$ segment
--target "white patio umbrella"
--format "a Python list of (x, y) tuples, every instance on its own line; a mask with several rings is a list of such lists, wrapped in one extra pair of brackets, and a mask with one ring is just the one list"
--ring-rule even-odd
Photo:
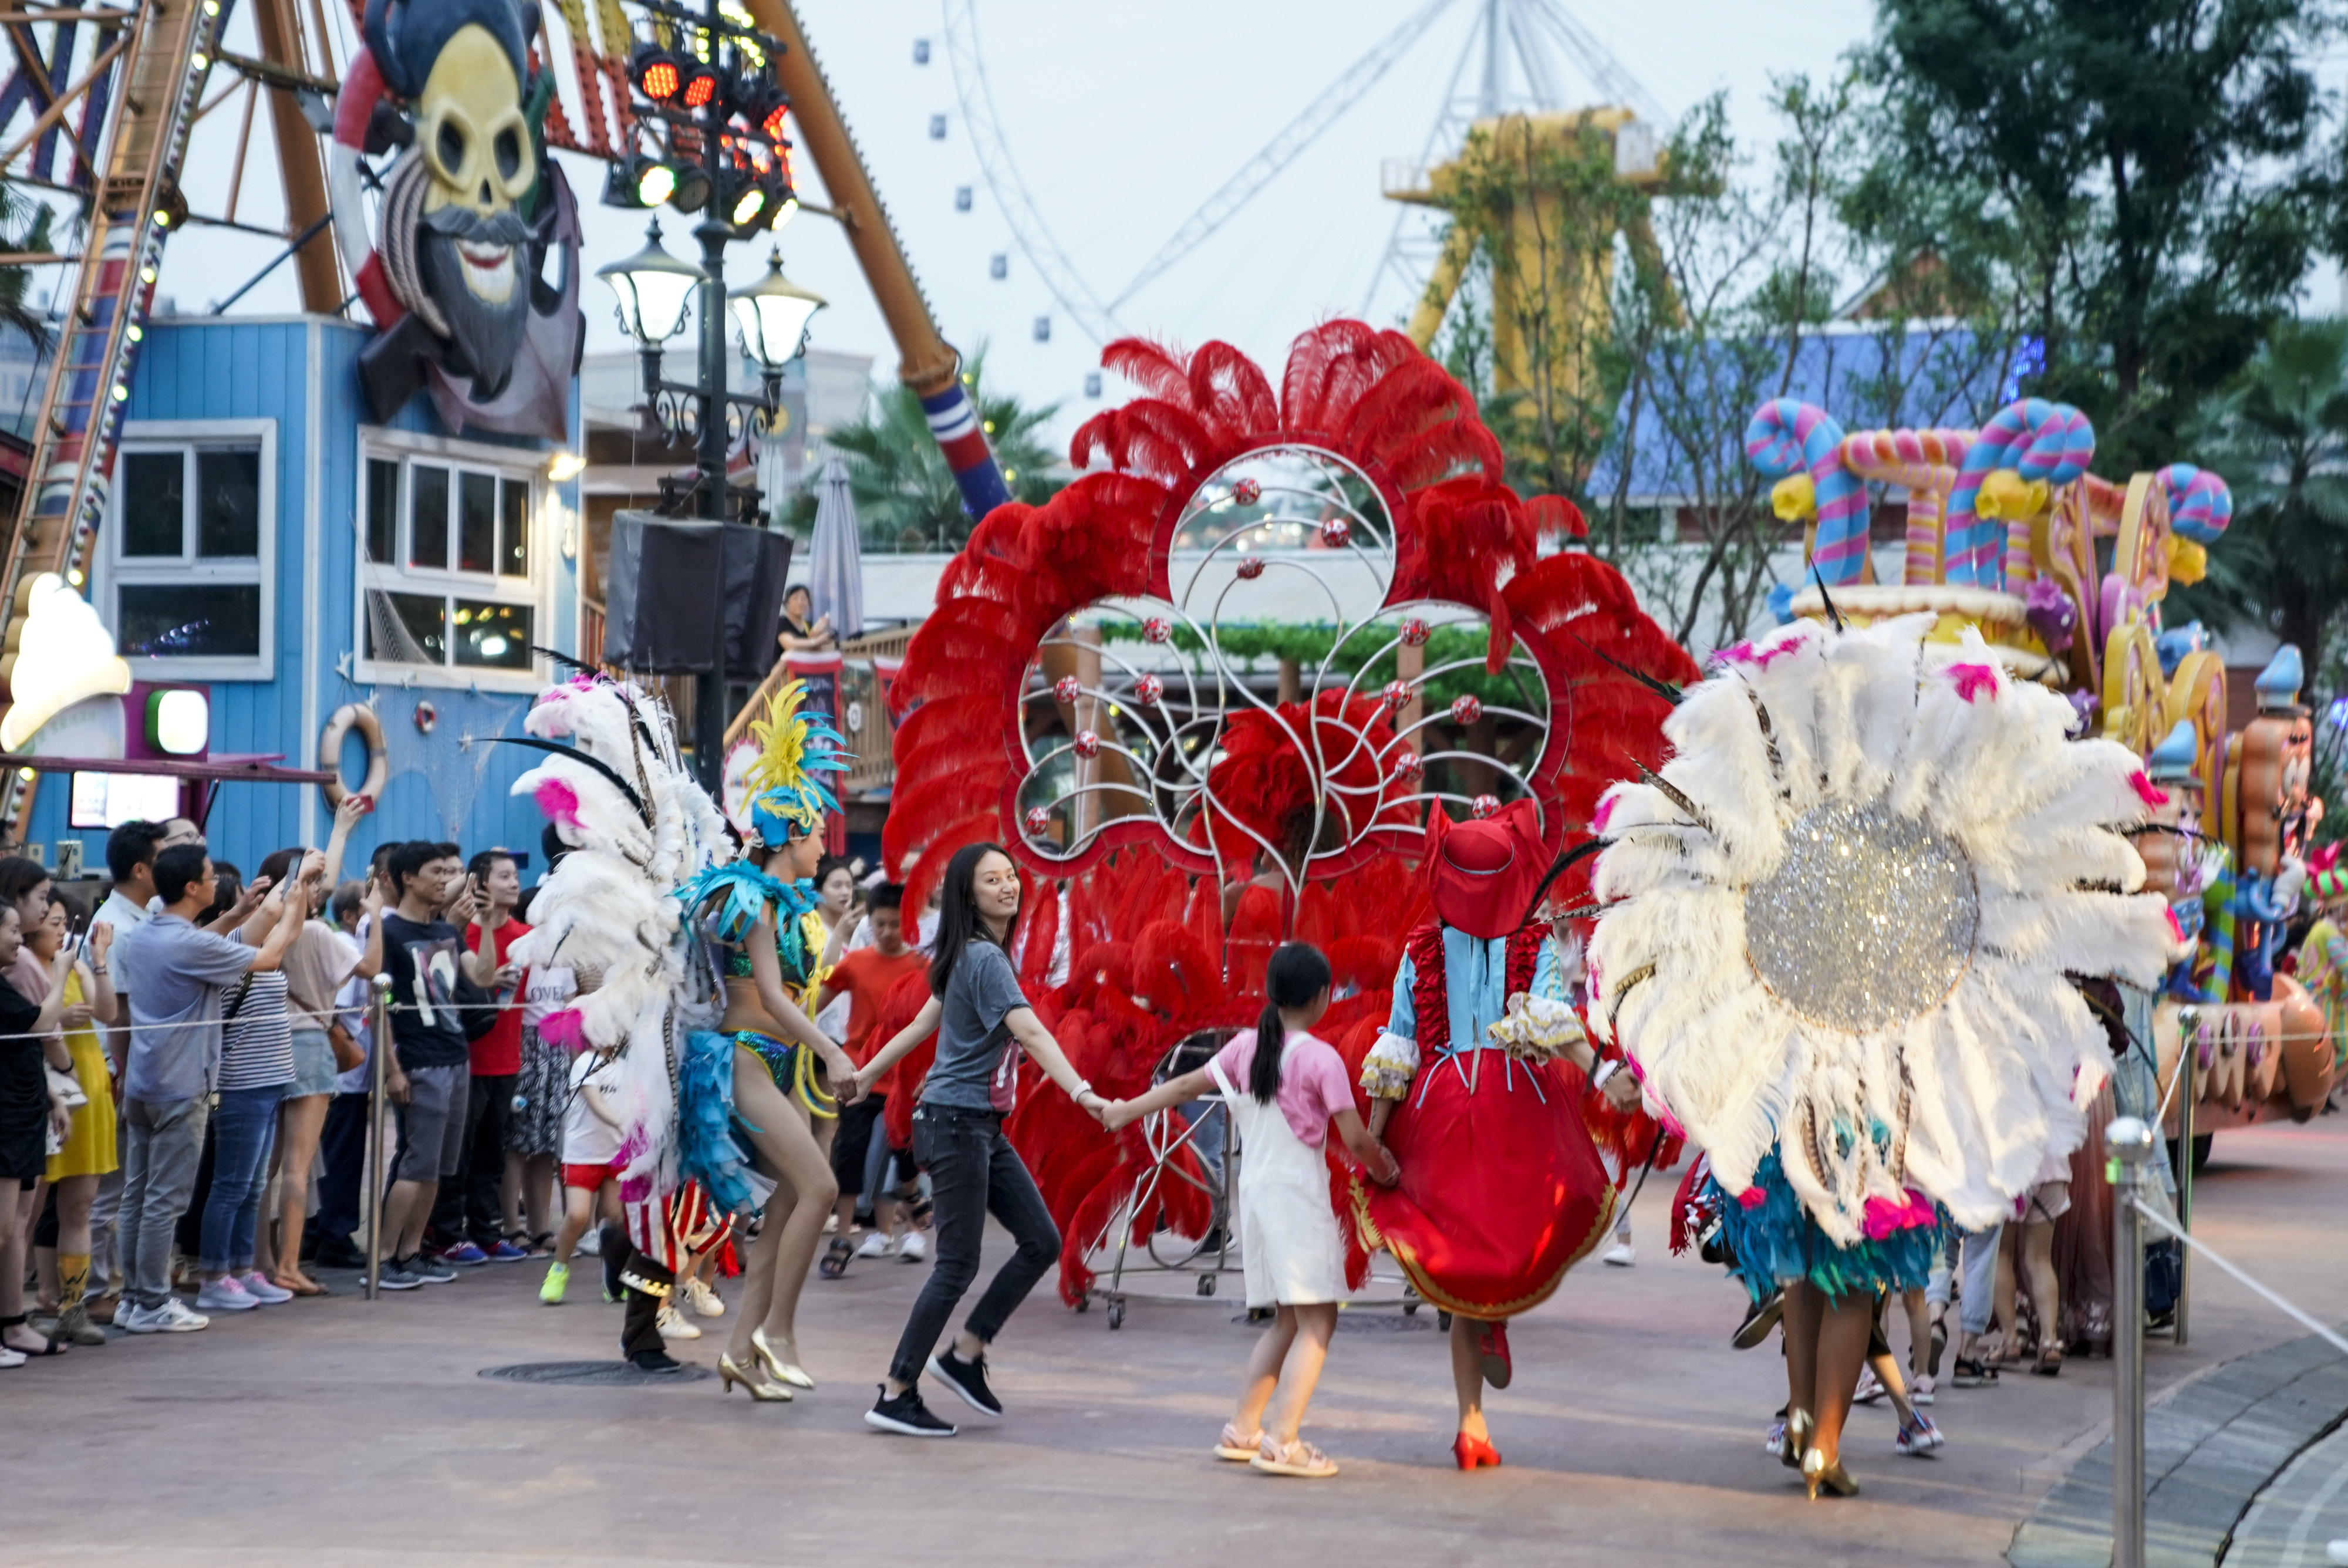
[(818, 485), (818, 501), (806, 578), (812, 598), (812, 613), (818, 618), (829, 614), (835, 634), (844, 641), (860, 634), (863, 614), (860, 533), (846, 464), (838, 453), (828, 455)]

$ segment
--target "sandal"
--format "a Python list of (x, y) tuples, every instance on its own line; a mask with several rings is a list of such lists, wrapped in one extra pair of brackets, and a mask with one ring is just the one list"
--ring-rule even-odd
[(20, 1314), (11, 1318), (0, 1321), (0, 1346), (26, 1357), (46, 1357), (64, 1354), (68, 1347), (67, 1342), (54, 1335), (41, 1334), (42, 1347), (35, 1349), (7, 1343), (6, 1330), (21, 1327), (31, 1333), (39, 1333), (29, 1327), (26, 1315)]
[(2063, 1365), (2064, 1350), (2058, 1343), (2043, 1347), (2032, 1368), (2034, 1375), (2050, 1377), (2059, 1376)]
[(837, 1280), (843, 1277), (855, 1249), (855, 1243), (847, 1236), (835, 1236), (829, 1243), (824, 1255), (819, 1262), (819, 1271), (824, 1278)]

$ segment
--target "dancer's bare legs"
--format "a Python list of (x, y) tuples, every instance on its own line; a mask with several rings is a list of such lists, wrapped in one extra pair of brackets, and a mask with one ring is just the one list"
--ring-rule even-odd
[(739, 1363), (752, 1355), (752, 1332), (762, 1327), (776, 1353), (786, 1364), (796, 1365), (795, 1311), (801, 1287), (821, 1237), (821, 1227), (838, 1195), (823, 1147), (809, 1128), (808, 1112), (778, 1089), (764, 1061), (747, 1049), (736, 1048), (733, 1060), (736, 1116), (752, 1141), (760, 1171), (778, 1181), (746, 1272), (742, 1310), (730, 1336), (728, 1354)]
[(1839, 1436), (1849, 1409), (1860, 1367), (1865, 1363), (1877, 1305), (1873, 1295), (1850, 1293), (1836, 1298), (1817, 1297), (1824, 1306), (1818, 1332), (1812, 1412), (1817, 1423), (1810, 1445), (1819, 1450), (1829, 1469), (1838, 1462)]
[(1488, 1442), (1489, 1436), (1482, 1408), (1484, 1383), (1482, 1351), (1478, 1342), (1478, 1331), (1486, 1326), (1482, 1322), (1455, 1313), (1451, 1319), (1450, 1340), (1451, 1362), (1459, 1412), (1459, 1432), (1476, 1440)]

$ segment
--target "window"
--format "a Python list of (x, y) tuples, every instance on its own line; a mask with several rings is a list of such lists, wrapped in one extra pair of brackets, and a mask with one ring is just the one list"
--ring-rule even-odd
[(514, 454), (530, 467), (501, 467), (502, 452), (458, 455), (456, 444), (379, 432), (366, 460), (363, 497), (362, 618), (365, 658), (387, 667), (385, 677), (420, 666), (441, 669), (458, 684), (479, 677), (474, 672), (510, 672), (524, 683), (534, 679), (532, 649), (541, 613), (530, 533), (537, 509), (537, 469), (530, 453)]
[(150, 673), (162, 677), (267, 678), (271, 652), (273, 426), (267, 421), (137, 425), (126, 429), (118, 473), (116, 511), (99, 601), (109, 614), (118, 650), (126, 658), (169, 662)]

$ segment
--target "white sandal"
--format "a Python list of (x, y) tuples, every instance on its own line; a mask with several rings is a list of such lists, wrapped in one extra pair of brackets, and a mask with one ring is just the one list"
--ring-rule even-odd
[(1340, 1468), (1314, 1446), (1302, 1439), (1282, 1446), (1266, 1435), (1250, 1467), (1266, 1474), (1305, 1479), (1323, 1479), (1335, 1476)]
[(1261, 1431), (1251, 1437), (1238, 1432), (1235, 1423), (1226, 1423), (1220, 1435), (1214, 1452), (1219, 1459), (1229, 1461), (1246, 1463), (1253, 1460), (1257, 1456), (1262, 1441)]

